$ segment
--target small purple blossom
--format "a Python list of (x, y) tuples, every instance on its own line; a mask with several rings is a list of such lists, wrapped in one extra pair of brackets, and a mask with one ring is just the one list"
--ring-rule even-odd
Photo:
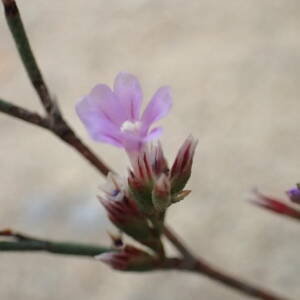
[(151, 130), (150, 129), (153, 123), (166, 116), (170, 109), (172, 104), (172, 99), (169, 87), (165, 86), (158, 89), (141, 115), (142, 91), (138, 79), (130, 73), (119, 73), (114, 82), (113, 92), (107, 85), (101, 84), (96, 85), (88, 95), (82, 98), (76, 107), (76, 112), (91, 136), (96, 141), (104, 142), (115, 146), (125, 148), (127, 152), (139, 151), (146, 142), (160, 136), (163, 128), (157, 127)]
[(296, 203), (300, 204), (300, 191), (299, 187), (298, 187), (290, 189), (286, 192), (291, 201)]

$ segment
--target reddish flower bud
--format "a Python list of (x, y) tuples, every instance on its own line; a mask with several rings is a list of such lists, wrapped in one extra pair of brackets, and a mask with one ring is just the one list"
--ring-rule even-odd
[(114, 251), (106, 253), (101, 254), (95, 257), (97, 259), (107, 264), (113, 268), (118, 270), (127, 271), (145, 271), (149, 270), (153, 268), (156, 262), (155, 257), (142, 250), (130, 245), (126, 245), (124, 248)]
[(144, 151), (139, 154), (136, 159), (133, 163), (133, 171), (129, 170), (128, 183), (129, 187), (132, 194), (139, 208), (143, 213), (148, 214), (153, 214), (152, 195), (151, 197), (152, 192), (154, 176), (149, 155), (148, 152)]
[(161, 248), (160, 242), (157, 236), (149, 225), (148, 219), (140, 212), (135, 202), (130, 195), (124, 186), (120, 183), (120, 179), (112, 175), (108, 175), (108, 183), (103, 190), (105, 190), (104, 195), (99, 197), (100, 202), (102, 203), (105, 208), (112, 223), (122, 231), (126, 233), (133, 238), (143, 244), (155, 250)]
[(185, 141), (179, 150), (175, 160), (171, 169), (171, 186), (172, 194), (182, 191), (190, 177), (194, 154), (198, 141), (191, 136), (189, 136)]
[(156, 144), (158, 145), (153, 145), (149, 148), (143, 148), (145, 149), (135, 156), (131, 156), (131, 161), (134, 169), (129, 171), (128, 184), (140, 210), (145, 213), (149, 215), (155, 212), (152, 201), (152, 191), (155, 183), (162, 174), (168, 174), (168, 167), (167, 162), (164, 156), (162, 148), (160, 143)]
[(152, 149), (150, 150), (150, 154), (152, 153), (153, 156), (151, 160), (152, 162), (152, 167), (153, 171), (158, 178), (161, 174), (167, 174), (169, 173), (169, 169), (167, 161), (164, 155), (161, 143), (158, 140), (157, 145), (153, 146), (152, 144)]
[(152, 202), (154, 206), (155, 209), (160, 212), (164, 212), (171, 203), (171, 186), (170, 181), (167, 175), (163, 174), (162, 174), (158, 180), (155, 183), (152, 193)]
[(272, 211), (275, 213), (285, 215), (294, 218), (299, 219), (300, 217), (300, 211), (297, 210), (285, 204), (278, 199), (272, 197), (266, 196), (257, 191), (254, 191), (254, 198), (250, 199), (251, 202), (264, 208)]

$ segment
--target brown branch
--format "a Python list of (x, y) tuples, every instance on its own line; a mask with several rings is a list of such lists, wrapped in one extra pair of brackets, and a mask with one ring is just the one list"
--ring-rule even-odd
[(105, 176), (111, 171), (109, 167), (86, 146), (74, 132), (64, 118), (55, 101), (51, 96), (38, 66), (25, 31), (18, 8), (14, 0), (2, 0), (4, 7), (6, 19), (21, 58), (30, 80), (34, 87), (46, 112), (48, 117), (44, 118), (37, 114), (2, 100), (0, 104), (0, 111), (26, 121), (50, 130), (61, 139), (75, 149), (97, 169)]
[(195, 259), (194, 256), (184, 244), (176, 235), (166, 224), (164, 227), (164, 228), (163, 232), (166, 237), (179, 252), (180, 253), (181, 253), (184, 258), (189, 258), (187, 259), (193, 260)]
[(21, 18), (18, 8), (14, 0), (2, 0), (4, 7), (6, 19), (11, 32), (15, 42), (17, 49), (27, 73), (29, 78), (39, 97), (44, 108), (48, 115), (52, 115), (56, 111), (56, 107), (51, 97), (47, 86), (44, 80), (33, 53)]
[(166, 259), (164, 265), (161, 267), (164, 269), (172, 269), (184, 271), (189, 271), (204, 275), (210, 278), (215, 281), (219, 282), (225, 286), (233, 288), (241, 293), (249, 296), (254, 298), (266, 300), (287, 300), (286, 298), (280, 297), (276, 295), (271, 292), (255, 286), (222, 271), (214, 267), (207, 263), (201, 258), (194, 256), (188, 248), (184, 244), (176, 235), (171, 229), (166, 226), (164, 228), (164, 234), (177, 250), (182, 254), (183, 258), (170, 258)]
[(170, 258), (165, 260), (165, 262), (160, 269), (169, 270), (174, 270), (194, 272), (205, 276), (226, 286), (234, 289), (247, 296), (258, 299), (267, 300), (288, 300), (287, 298), (276, 295), (274, 293), (253, 285), (239, 279), (238, 279), (231, 275), (217, 269), (206, 263), (201, 259), (195, 260), (193, 265), (189, 260), (187, 263), (186, 259)]
[[(265, 300), (285, 300), (287, 299), (279, 296), (236, 278), (219, 270), (204, 262), (203, 259), (187, 257), (181, 258), (167, 258), (159, 265), (154, 265), (152, 271), (159, 270), (172, 270), (192, 272), (203, 275), (226, 286), (233, 288), (245, 295), (255, 298)], [(33, 252), (40, 251), (66, 255), (73, 255), (93, 257), (99, 254), (111, 251), (112, 248), (95, 245), (84, 244), (71, 242), (61, 242), (39, 239), (17, 232), (8, 229), (0, 231), (0, 236), (14, 240), (6, 240), (0, 241), (0, 251), (23, 251)], [(173, 232), (171, 236), (176, 245), (181, 244), (180, 248), (185, 248)], [(189, 253), (189, 250), (183, 251)]]
[(6, 114), (22, 120), (33, 124), (44, 128), (49, 129), (50, 124), (48, 120), (49, 119), (44, 118), (37, 113), (33, 112), (30, 111), (26, 109), (11, 103), (4, 100), (0, 99), (0, 111)]

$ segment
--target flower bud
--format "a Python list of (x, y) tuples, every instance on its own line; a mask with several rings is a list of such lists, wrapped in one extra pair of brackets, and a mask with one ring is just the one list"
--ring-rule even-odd
[(136, 159), (133, 163), (133, 171), (129, 171), (128, 183), (131, 192), (139, 208), (143, 213), (148, 214), (152, 214), (153, 212), (152, 196), (152, 192), (154, 176), (150, 159), (149, 153), (145, 151), (139, 154)]
[(128, 192), (124, 187), (122, 190), (120, 183), (118, 183), (115, 176), (110, 175), (108, 178), (110, 186), (112, 180), (114, 183), (109, 190), (106, 186), (104, 195), (98, 197), (100, 201), (106, 209), (109, 218), (115, 226), (136, 240), (154, 250), (161, 249), (160, 241), (153, 231), (153, 230), (149, 225), (148, 219), (140, 212), (134, 200), (130, 196)]
[(169, 173), (169, 169), (167, 161), (164, 155), (161, 143), (158, 140), (158, 142), (155, 146), (151, 146), (154, 148), (150, 150), (150, 153), (152, 153), (153, 157), (151, 161), (152, 161), (152, 167), (153, 171), (158, 178), (161, 174), (167, 174)]
[(191, 136), (189, 136), (185, 141), (179, 150), (175, 160), (171, 169), (171, 190), (172, 194), (178, 193), (178, 192), (182, 191), (190, 177), (194, 154), (198, 141)]
[(160, 212), (164, 212), (171, 203), (171, 187), (169, 178), (164, 174), (163, 173), (155, 183), (154, 186), (152, 193), (152, 201), (155, 209)]
[(254, 198), (251, 198), (250, 201), (257, 205), (258, 205), (266, 209), (274, 212), (275, 213), (285, 215), (293, 218), (300, 219), (300, 211), (297, 210), (285, 204), (279, 200), (275, 198), (267, 196), (264, 195), (257, 191), (254, 191)]
[(151, 270), (154, 266), (156, 262), (155, 257), (142, 250), (130, 245), (126, 245), (124, 248), (117, 250), (101, 254), (95, 257), (97, 259), (107, 264), (113, 268), (118, 270), (125, 271), (146, 271)]

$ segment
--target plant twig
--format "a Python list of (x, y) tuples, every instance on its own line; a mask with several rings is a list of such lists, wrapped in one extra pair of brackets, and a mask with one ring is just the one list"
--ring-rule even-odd
[(167, 259), (163, 265), (163, 269), (175, 269), (183, 271), (188, 271), (198, 273), (210, 278), (215, 281), (217, 281), (226, 286), (233, 288), (241, 293), (249, 296), (254, 298), (268, 300), (282, 300), (287, 299), (278, 296), (269, 291), (260, 288), (246, 282), (222, 271), (212, 266), (206, 262), (201, 258), (194, 256), (188, 248), (184, 244), (169, 227), (165, 226), (164, 229), (164, 234), (177, 250), (181, 253), (183, 257), (182, 259), (172, 258)]
[[(226, 286), (233, 288), (245, 295), (255, 298), (265, 300), (286, 300), (286, 299), (245, 282), (217, 269), (206, 263), (201, 259), (197, 258), (185, 257), (179, 258), (167, 258), (159, 265), (155, 265), (152, 270), (173, 270), (194, 272), (205, 276)], [(0, 236), (15, 239), (12, 241), (0, 241), (0, 251), (41, 251), (65, 255), (73, 255), (93, 257), (98, 254), (108, 252), (112, 250), (111, 248), (93, 245), (67, 242), (58, 242), (34, 238), (30, 236), (9, 230), (0, 231)], [(173, 244), (177, 245), (181, 244), (180, 248), (185, 248), (172, 231), (171, 235), (168, 234), (172, 241), (177, 241)], [(189, 250), (179, 251), (189, 253)], [(169, 229), (167, 232), (171, 232)]]
[(0, 104), (0, 111), (50, 130), (65, 142), (74, 148), (105, 176), (111, 171), (108, 166), (85, 145), (75, 133), (66, 121), (61, 113), (55, 100), (51, 96), (38, 66), (25, 31), (18, 8), (14, 0), (2, 0), (4, 7), (6, 19), (21, 58), (30, 80), (36, 91), (47, 114), (47, 118), (44, 118), (35, 113), (30, 112), (23, 108), (14, 105), (2, 100)]
[(11, 32), (17, 47), (18, 51), (23, 63), (27, 73), (33, 86), (38, 94), (44, 108), (48, 115), (54, 114), (55, 107), (54, 103), (51, 98), (48, 88), (45, 82), (38, 66), (30, 45), (18, 8), (14, 0), (2, 0), (4, 6), (6, 19)]
[(45, 240), (41, 239), (33, 238), (29, 236), (8, 230), (0, 231), (0, 236), (4, 236), (14, 240), (7, 241), (7, 240), (0, 241), (0, 251), (41, 251), (58, 254), (67, 255), (87, 256), (92, 257), (112, 250), (108, 247), (94, 245), (71, 242), (61, 242)]
[(59, 122), (57, 121), (54, 123), (48, 118), (43, 117), (37, 113), (33, 112), (4, 100), (0, 99), (0, 111), (6, 114), (43, 128), (47, 129), (53, 133), (63, 141), (68, 144), (76, 150), (96, 168), (101, 173), (105, 176), (111, 171), (107, 165), (88, 148), (68, 125), (65, 121)]
[(180, 253), (181, 253), (183, 257), (192, 260), (196, 259), (195, 258), (194, 256), (190, 251), (184, 244), (176, 235), (173, 230), (168, 227), (170, 226), (165, 225), (164, 228), (163, 232), (166, 237)]
[(279, 296), (274, 293), (253, 285), (226, 273), (206, 263), (201, 259), (198, 258), (192, 266), (189, 261), (188, 264), (185, 259), (169, 258), (165, 262), (161, 269), (166, 270), (170, 269), (173, 270), (185, 271), (194, 272), (203, 275), (228, 287), (232, 288), (237, 291), (246, 296), (258, 299), (265, 300), (288, 300), (287, 298)]
[(48, 129), (50, 125), (48, 119), (44, 118), (37, 113), (33, 112), (30, 111), (26, 109), (11, 103), (4, 100), (0, 99), (0, 111), (9, 115), (20, 119), (38, 126)]

